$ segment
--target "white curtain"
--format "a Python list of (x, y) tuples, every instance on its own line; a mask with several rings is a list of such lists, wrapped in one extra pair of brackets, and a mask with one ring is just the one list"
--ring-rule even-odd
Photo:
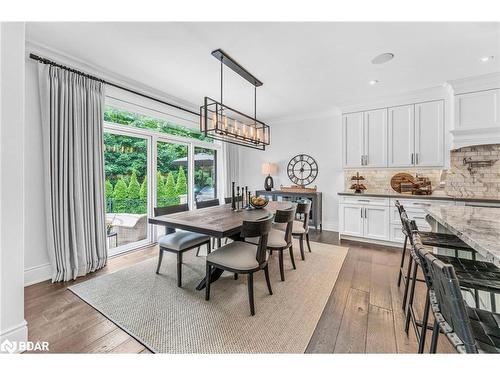
[(107, 260), (104, 188), (103, 133), (104, 84), (63, 69), (39, 63), (39, 87), (40, 93), (45, 177), (48, 250), (53, 270), (52, 281), (67, 281), (94, 271), (105, 266)]
[(239, 176), (239, 146), (226, 142), (222, 142), (223, 162), (223, 172), (224, 194), (225, 197), (231, 197), (231, 182), (234, 181), (238, 184)]

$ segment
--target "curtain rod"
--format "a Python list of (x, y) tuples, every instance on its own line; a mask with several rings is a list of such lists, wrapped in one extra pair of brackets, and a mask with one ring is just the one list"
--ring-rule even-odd
[(59, 64), (46, 58), (41, 57), (32, 53), (28, 56), (32, 59), (42, 63), (54, 66), (71, 72), (76, 74), (81, 75), (87, 78), (101, 82), (105, 84), (146, 98), (166, 105), (186, 112), (190, 113), (199, 117), (199, 113), (193, 111), (175, 104), (170, 103), (165, 101), (131, 89), (111, 82), (106, 81), (98, 77), (93, 76), (81, 71)]

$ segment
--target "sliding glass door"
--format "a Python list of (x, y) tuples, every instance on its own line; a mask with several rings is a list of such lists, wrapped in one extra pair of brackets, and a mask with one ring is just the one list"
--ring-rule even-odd
[(121, 250), (125, 250), (148, 242), (148, 226), (147, 222), (148, 208), (148, 194), (147, 179), (149, 167), (148, 158), (149, 139), (145, 137), (128, 135), (123, 133), (105, 131), (104, 136), (105, 189), (106, 201), (107, 244), (109, 254), (112, 255)]
[(105, 150), (104, 155), (106, 186), (106, 209), (108, 240), (108, 252), (110, 256), (153, 243), (165, 232), (164, 228), (148, 224), (148, 217), (154, 216), (154, 208), (187, 203), (190, 209), (196, 209), (195, 201), (199, 201), (218, 198), (217, 163), (220, 147), (204, 137), (199, 131), (174, 124), (164, 120), (114, 108), (105, 110), (104, 139)]

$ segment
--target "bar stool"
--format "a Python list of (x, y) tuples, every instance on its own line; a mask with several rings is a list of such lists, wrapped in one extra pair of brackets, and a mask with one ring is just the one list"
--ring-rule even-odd
[[(459, 255), (458, 251), (466, 251), (472, 253), (472, 258), (475, 259), (475, 250), (473, 249), (459, 238), (451, 234), (429, 232), (419, 231), (420, 237), (422, 241), (423, 245), (427, 246), (451, 249), (455, 250), (456, 257), (460, 256)], [(404, 281), (404, 289), (402, 305), (403, 310), (405, 310), (407, 300), (409, 284), (409, 280), (413, 259), (410, 255), (407, 269), (406, 270), (406, 277), (404, 274), (404, 266), (406, 255), (406, 251), (408, 244), (410, 234), (405, 226), (402, 217), (403, 212), (407, 215), (406, 211), (397, 199), (395, 203), (399, 213), (402, 226), (402, 231), (405, 237), (401, 259), (397, 285), (400, 286), (402, 278)]]
[(423, 247), (417, 234), (414, 242), (416, 251), (420, 259), (428, 287), (428, 304), (433, 311), (434, 319), (434, 325), (430, 349), (430, 353), (436, 353), (439, 333), (444, 333), (457, 352), (462, 353), (500, 353), (500, 314), (495, 313), (467, 306), (463, 299), (461, 291), (461, 284), (454, 267), (441, 261)]
[[(454, 267), (456, 273), (464, 290), (472, 293), (475, 297), (476, 307), (479, 307), (478, 291), (482, 290), (490, 293), (494, 301), (494, 293), (500, 293), (500, 269), (491, 263), (474, 260), (469, 260), (433, 254), (437, 259)], [(410, 255), (414, 262), (409, 265), (411, 274), (406, 281), (409, 287), (404, 298), (408, 300), (405, 310), (405, 332), (408, 333), (410, 322), (412, 323), (419, 343), (419, 353), (423, 352), (426, 330), (433, 328), (427, 326), (427, 322), (429, 310), (429, 297), (427, 293), (422, 322), (417, 321), (413, 307), (414, 295), (417, 282), (426, 281), (427, 289), (431, 288), (427, 279), (422, 280), (417, 278), (418, 267), (423, 265), (416, 250), (417, 245), (423, 246), (420, 234), (414, 220), (409, 220), (405, 211), (401, 215), (402, 221), (406, 231), (410, 234), (409, 238), (410, 244)], [(494, 303), (491, 308), (495, 308)]]

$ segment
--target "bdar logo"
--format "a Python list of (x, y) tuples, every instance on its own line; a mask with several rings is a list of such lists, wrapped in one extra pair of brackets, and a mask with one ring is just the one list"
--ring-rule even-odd
[(0, 344), (0, 352), (4, 352), (13, 353), (15, 352), (17, 347), (15, 342), (12, 342), (7, 339)]

